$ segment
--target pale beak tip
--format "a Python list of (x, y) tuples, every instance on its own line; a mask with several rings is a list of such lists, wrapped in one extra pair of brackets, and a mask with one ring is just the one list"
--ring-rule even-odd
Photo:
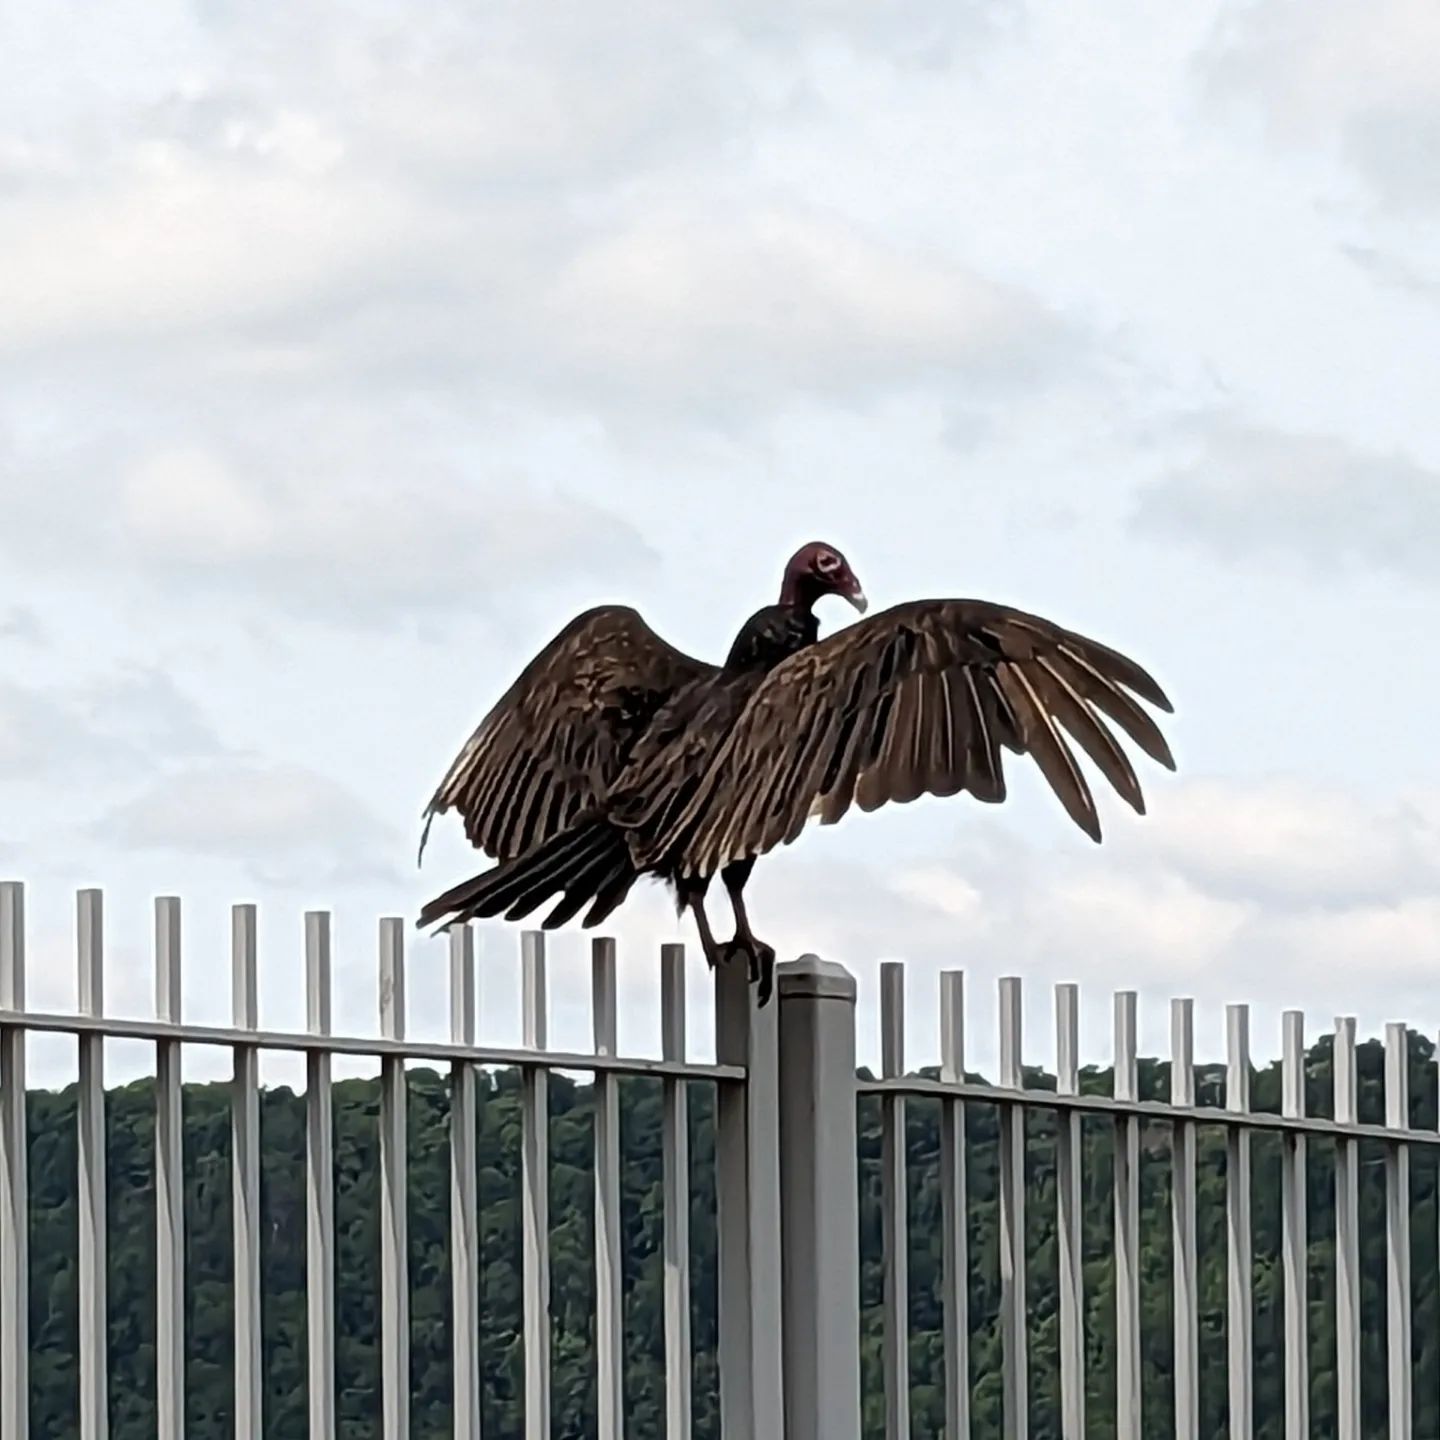
[(868, 600), (862, 591), (857, 590), (856, 592), (848, 597), (850, 602), (859, 613), (863, 615), (868, 611)]

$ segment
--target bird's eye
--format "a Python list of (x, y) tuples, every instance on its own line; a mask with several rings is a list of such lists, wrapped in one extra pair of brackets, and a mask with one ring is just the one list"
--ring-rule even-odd
[(816, 568), (822, 573), (830, 573), (836, 571), (840, 566), (840, 557), (833, 552), (823, 551), (816, 558)]

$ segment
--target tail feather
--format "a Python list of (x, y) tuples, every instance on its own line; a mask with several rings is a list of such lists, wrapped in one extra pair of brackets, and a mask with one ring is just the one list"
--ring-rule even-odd
[(589, 928), (600, 924), (625, 900), (638, 877), (633, 868), (622, 871), (617, 869), (597, 891), (593, 906), (584, 919), (583, 926)]
[(628, 846), (623, 846), (597, 856), (594, 866), (567, 888), (565, 899), (545, 918), (544, 928), (558, 928), (574, 918), (586, 904), (593, 902), (582, 923), (583, 928), (591, 928), (603, 921), (622, 903), (640, 877), (631, 859)]
[(510, 921), (522, 919), (558, 892), (564, 892), (572, 885), (583, 882), (584, 872), (593, 865), (593, 848), (589, 844), (582, 849), (572, 851), (570, 855), (543, 868), (532, 869), (520, 876), (507, 889), (505, 896), (504, 918)]
[[(564, 897), (543, 923), (550, 929), (573, 917), (589, 901), (609, 893), (623, 880), (626, 893), (637, 877), (624, 832), (603, 819), (593, 818), (581, 821), (525, 855), (504, 862), (451, 888), (423, 906), (416, 924), (423, 927), (439, 923), (455, 923), (504, 915), (507, 920), (521, 920), (558, 892)], [(584, 924), (595, 924), (594, 911)]]

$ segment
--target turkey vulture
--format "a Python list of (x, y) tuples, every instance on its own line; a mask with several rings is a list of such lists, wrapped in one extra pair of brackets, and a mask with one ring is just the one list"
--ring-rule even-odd
[[(615, 911), (641, 876), (660, 877), (672, 887), (679, 911), (692, 910), (708, 964), (744, 957), (763, 1006), (771, 993), (774, 952), (751, 931), (742, 893), (758, 856), (796, 839), (811, 818), (834, 824), (848, 811), (967, 791), (979, 801), (1001, 802), (1007, 793), (1000, 750), (1031, 755), (1073, 820), (1098, 843), (1101, 833), (1095, 803), (1062, 726), (1126, 802), (1144, 814), (1140, 784), (1106, 717), (1158, 763), (1175, 768), (1166, 740), (1135, 696), (1168, 713), (1171, 703), (1146, 670), (1110, 648), (1022, 611), (974, 600), (921, 600), (893, 606), (820, 640), (813, 606), (824, 595), (842, 596), (864, 614), (867, 602), (847, 561), (835, 546), (811, 542), (788, 561), (778, 601), (748, 618), (719, 667), (681, 653), (656, 635), (633, 608), (607, 604), (577, 616), (534, 658), (460, 751), (425, 810), (420, 851), (436, 814), (458, 811), (470, 842), (499, 863), (432, 900), (420, 913), (419, 925), (497, 916), (518, 920), (558, 895), (544, 928), (561, 926), (589, 907), (582, 924), (593, 927)], [(734, 907), (735, 939), (717, 944), (703, 904), (718, 872)]]

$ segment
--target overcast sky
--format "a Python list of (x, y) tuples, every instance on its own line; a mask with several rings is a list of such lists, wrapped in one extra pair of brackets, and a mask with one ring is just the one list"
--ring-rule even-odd
[[(876, 1057), (876, 962), (908, 960), (915, 1060), (934, 1058), (936, 972), (961, 965), (971, 977), (974, 1056), (987, 1061), (997, 976), (1027, 978), (1028, 1059), (1052, 1059), (1051, 984), (1082, 981), (1087, 1059), (1106, 1060), (1111, 990), (1138, 987), (1145, 1052), (1164, 1049), (1168, 996), (1196, 996), (1200, 1049), (1219, 1053), (1225, 1001), (1254, 1001), (1255, 1050), (1274, 1053), (1282, 1006), (1304, 1007), (1314, 1034), (1343, 1012), (1440, 1028), (1440, 773), (1435, 756), (1440, 533), (1440, 11), (1431, 0), (1034, 0), (1030, 3), (658, 0), (621, 7), (418, 0), (242, 6), (219, 0), (0, 8), (0, 868), (30, 883), (33, 1001), (72, 1006), (74, 889), (106, 886), (114, 1008), (139, 1015), (151, 1005), (150, 904), (157, 892), (186, 898), (186, 1016), (226, 1021), (228, 904), (260, 902), (265, 1023), (302, 1024), (301, 911), (336, 910), (339, 1024), (373, 1027), (375, 917), (405, 913), (475, 865), (454, 823), (438, 825), (422, 871), (413, 864), (421, 808), (457, 747), (528, 656), (584, 604), (628, 600), (675, 644), (717, 659), (798, 542), (821, 537), (845, 549), (874, 603), (957, 594), (1015, 603), (1120, 647), (1151, 668), (1175, 700), (1176, 776), (1142, 765), (1152, 813), (1138, 821), (1107, 791), (1098, 849), (1017, 762), (1007, 805), (925, 801), (814, 832), (759, 867), (751, 910), (783, 957), (811, 949), (852, 966), (862, 982), (862, 1059)], [(627, 1048), (654, 1051), (656, 948), (683, 931), (657, 888), (620, 916)], [(518, 1035), (517, 939), (502, 929), (485, 937), (484, 1038)], [(576, 931), (553, 941), (556, 1041), (586, 1043), (585, 942)], [(414, 1029), (444, 1032), (444, 942), (415, 940), (410, 975)], [(37, 1047), (37, 1074), (61, 1074), (70, 1051), (58, 1040)]]

